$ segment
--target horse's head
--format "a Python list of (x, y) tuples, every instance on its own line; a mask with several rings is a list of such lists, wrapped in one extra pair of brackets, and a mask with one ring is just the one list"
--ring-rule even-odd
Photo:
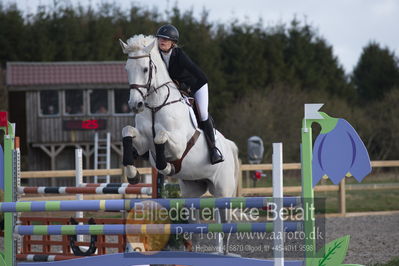
[(146, 99), (149, 94), (151, 89), (154, 85), (154, 81), (153, 78), (155, 74), (154, 63), (151, 58), (151, 53), (154, 47), (156, 47), (156, 40), (153, 36), (135, 35), (125, 43), (119, 39), (123, 52), (128, 55), (128, 57), (125, 68), (128, 74), (129, 85), (130, 89), (129, 107), (136, 113), (142, 112), (144, 110)]

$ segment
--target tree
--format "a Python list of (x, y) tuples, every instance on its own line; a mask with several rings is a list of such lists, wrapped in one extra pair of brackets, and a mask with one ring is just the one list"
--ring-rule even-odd
[(348, 84), (343, 67), (339, 65), (337, 57), (334, 56), (332, 47), (323, 38), (319, 36), (314, 28), (306, 24), (302, 26), (298, 20), (294, 19), (291, 23), (291, 27), (288, 29), (286, 45), (284, 52), (286, 62), (289, 67), (287, 71), (294, 80), (290, 81), (303, 90), (310, 91), (326, 91), (333, 95), (338, 95), (344, 97), (350, 97), (353, 91)]
[(23, 56), (26, 51), (25, 49), (28, 43), (24, 42), (25, 38), (26, 28), (24, 24), (24, 19), (21, 13), (17, 8), (16, 5), (12, 5), (4, 9), (1, 2), (0, 3), (0, 60), (2, 66), (5, 66), (6, 61), (19, 60)]
[(365, 47), (364, 47), (360, 58), (353, 71), (352, 80), (357, 90), (357, 96), (361, 102), (371, 102), (382, 99), (386, 93), (390, 91), (394, 87), (399, 85), (399, 72), (398, 61), (393, 52), (392, 52), (387, 48), (381, 48), (379, 44), (375, 42), (371, 42)]

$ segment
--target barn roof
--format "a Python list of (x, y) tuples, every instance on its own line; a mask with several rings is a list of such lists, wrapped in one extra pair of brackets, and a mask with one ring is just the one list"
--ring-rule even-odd
[(21, 88), (29, 89), (60, 88), (69, 88), (90, 87), (94, 86), (101, 87), (113, 85), (122, 85), (126, 87), (128, 82), (127, 74), (124, 68), (126, 62), (118, 61), (108, 61), (104, 62), (7, 62), (6, 84), (11, 90)]

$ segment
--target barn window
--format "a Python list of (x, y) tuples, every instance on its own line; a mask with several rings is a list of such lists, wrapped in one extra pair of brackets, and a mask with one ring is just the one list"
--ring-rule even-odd
[(84, 109), (83, 102), (83, 90), (66, 90), (65, 93), (65, 114), (73, 115), (82, 114)]
[(59, 113), (59, 95), (58, 91), (46, 90), (42, 91), (40, 91), (40, 106), (41, 114), (44, 115), (58, 115)]
[(130, 113), (129, 106), (128, 107), (129, 93), (129, 89), (118, 89), (114, 90), (114, 99), (115, 113), (120, 114)]
[(98, 90), (94, 90), (90, 91), (90, 113), (93, 114), (107, 114), (108, 112), (108, 91), (105, 89), (96, 89)]

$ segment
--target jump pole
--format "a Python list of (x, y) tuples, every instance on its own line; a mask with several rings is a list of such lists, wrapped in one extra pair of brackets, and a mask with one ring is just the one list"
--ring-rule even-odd
[(302, 203), (304, 206), (304, 213), (305, 215), (303, 224), (304, 228), (303, 229), (305, 236), (305, 256), (304, 261), (306, 266), (311, 264), (311, 259), (315, 256), (316, 250), (316, 239), (314, 238), (315, 232), (315, 223), (314, 219), (315, 215), (314, 208), (314, 191), (312, 183), (313, 183), (312, 162), (313, 155), (312, 154), (313, 149), (312, 138), (312, 123), (320, 123), (324, 118), (318, 111), (324, 104), (305, 104), (304, 119), (303, 117), (301, 132), (301, 157), (302, 191)]
[[(130, 194), (147, 195), (151, 195), (152, 191), (152, 187), (18, 187), (18, 193), (23, 194), (83, 194)], [(79, 200), (78, 196), (76, 200)]]
[[(213, 208), (225, 209), (236, 208), (240, 209), (251, 208), (260, 208), (269, 207), (275, 200), (271, 197), (252, 197), (248, 198), (198, 198), (176, 199), (133, 199), (99, 200), (89, 200), (79, 201), (75, 200), (57, 201), (35, 201), (13, 202), (4, 202), (0, 203), (0, 212), (10, 213), (15, 212), (42, 212), (75, 211), (116, 211), (137, 209), (141, 210), (145, 207), (156, 207), (161, 206), (166, 209), (192, 208), (196, 209)], [(300, 198), (296, 197), (285, 197), (283, 200), (283, 205), (287, 207), (296, 207), (300, 202)]]
[[(235, 223), (213, 224), (113, 224), (91, 225), (16, 225), (14, 233), (22, 235), (103, 235), (107, 235), (146, 234), (172, 234), (193, 233), (197, 234), (218, 233), (261, 232), (273, 232), (273, 221), (268, 222), (250, 223)], [(298, 231), (301, 227), (301, 221), (289, 221), (284, 223), (284, 230), (287, 232), (293, 232)]]
[[(272, 163), (273, 169), (272, 173), (273, 183), (273, 196), (276, 207), (277, 214), (273, 224), (274, 228), (274, 232), (275, 236), (284, 232), (284, 224), (282, 218), (281, 220), (280, 211), (283, 207), (283, 170), (282, 143), (273, 143), (273, 148)], [(280, 237), (274, 237), (274, 266), (284, 266), (284, 240), (283, 236)]]
[[(75, 178), (76, 180), (75, 185), (78, 186), (83, 183), (83, 166), (82, 149), (78, 148), (76, 149), (75, 150)], [(83, 218), (84, 216), (83, 212), (82, 211), (78, 211), (75, 215), (76, 218)], [(76, 200), (80, 200), (83, 201), (83, 194), (76, 194)], [(84, 242), (82, 241), (84, 240), (83, 235), (79, 235), (77, 240), (80, 242)]]
[[(14, 188), (13, 167), (13, 155), (15, 135), (14, 136), (15, 129), (15, 125), (8, 122), (7, 116), (7, 112), (0, 112), (0, 129), (4, 131), (4, 149), (3, 153), (4, 157), (4, 167), (3, 178), (4, 182), (3, 186), (4, 192), (4, 202), (12, 202), (16, 200)], [(16, 248), (14, 238), (13, 230), (15, 223), (15, 213), (4, 213), (4, 258), (0, 255), (0, 261), (6, 265), (16, 265)]]
[(151, 188), (152, 186), (152, 184), (140, 183), (136, 184), (122, 183), (83, 183), (79, 186), (82, 187), (104, 187), (109, 188), (114, 187), (112, 188), (119, 187), (147, 187)]

